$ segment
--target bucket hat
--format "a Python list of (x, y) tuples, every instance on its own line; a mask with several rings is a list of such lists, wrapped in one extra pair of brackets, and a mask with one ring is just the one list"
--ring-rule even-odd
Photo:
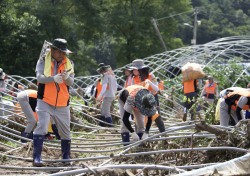
[(67, 41), (65, 39), (57, 38), (56, 40), (55, 38), (51, 46), (52, 47), (58, 49), (63, 52), (69, 54), (67, 53), (71, 53), (73, 52), (68, 49), (67, 48)]
[(146, 89), (142, 89), (138, 91), (135, 97), (135, 104), (136, 108), (138, 108), (140, 112), (144, 115), (149, 117), (152, 116), (156, 113), (156, 102), (155, 98), (151, 92), (150, 94), (150, 91)]
[(99, 63), (98, 65), (98, 69), (96, 71), (100, 74), (104, 72), (109, 68), (112, 67), (110, 65), (106, 65), (103, 63)]
[(148, 66), (144, 65), (144, 60), (140, 59), (137, 59), (132, 62), (132, 67), (130, 68), (134, 69), (137, 69), (148, 68)]

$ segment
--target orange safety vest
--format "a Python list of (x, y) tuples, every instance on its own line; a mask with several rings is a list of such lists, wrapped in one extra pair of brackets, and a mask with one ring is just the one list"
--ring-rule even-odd
[[(156, 92), (150, 85), (145, 85), (145, 83), (141, 81), (140, 77), (138, 76), (134, 76), (133, 79), (132, 83), (134, 84), (132, 85), (141, 85), (150, 91), (153, 95), (157, 94), (157, 90)], [(145, 79), (150, 79), (148, 80), (153, 81), (152, 73), (149, 73), (148, 77)]]
[(185, 81), (183, 84), (183, 88), (184, 94), (191, 93), (196, 91), (195, 88), (195, 84), (198, 85), (198, 81), (196, 80), (192, 80), (188, 81)]
[(101, 79), (99, 79), (96, 86), (96, 93), (95, 97), (96, 99), (99, 95), (102, 89), (102, 83)]
[[(229, 93), (225, 98), (226, 99), (231, 99), (229, 98), (234, 96), (238, 97), (233, 101), (235, 102), (232, 102), (231, 108), (234, 110), (238, 109), (237, 108), (237, 104), (241, 96), (244, 96), (250, 98), (250, 93), (249, 89), (240, 89), (242, 90), (237, 90)], [(242, 109), (245, 110), (249, 110), (250, 108), (250, 104), (245, 104), (247, 105), (244, 105)]]
[(130, 85), (132, 86), (128, 86), (128, 87), (124, 89), (128, 90), (129, 94), (129, 96), (133, 97), (134, 98), (139, 90), (143, 89), (147, 89), (146, 88), (140, 85)]
[[(97, 84), (96, 87), (97, 93), (96, 94), (96, 98), (99, 96), (102, 90), (102, 79), (104, 78), (100, 78), (100, 79)], [(106, 90), (109, 90), (109, 83), (107, 83), (107, 87)]]
[[(52, 82), (44, 84), (42, 83), (38, 83), (38, 98), (53, 106), (63, 107), (64, 106), (68, 106), (69, 104), (69, 96), (70, 98), (69, 91), (69, 86), (67, 86), (65, 82), (64, 82), (60, 84), (56, 84), (55, 82)], [(65, 72), (66, 58), (64, 58), (57, 71), (58, 74), (63, 72), (64, 70)], [(54, 64), (54, 62), (51, 62), (51, 76), (53, 76)]]
[(159, 91), (160, 90), (164, 90), (164, 81), (160, 81), (158, 84)]
[(140, 85), (141, 81), (139, 74), (138, 76), (133, 76), (132, 80), (132, 84), (135, 85)]
[(205, 87), (205, 89), (206, 97), (209, 98), (209, 95), (214, 95), (216, 93), (216, 89), (217, 85), (214, 81), (209, 87), (209, 81), (207, 80), (204, 87)]

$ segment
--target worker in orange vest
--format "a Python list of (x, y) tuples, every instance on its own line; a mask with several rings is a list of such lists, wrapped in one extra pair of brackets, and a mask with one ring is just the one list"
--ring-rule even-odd
[(221, 102), (220, 105), (220, 125), (224, 126), (228, 126), (231, 120), (232, 121), (234, 122), (229, 125), (234, 125), (238, 123), (241, 120), (245, 118), (245, 117), (241, 115), (241, 110), (249, 110), (250, 104), (250, 90), (248, 89), (243, 88), (239, 88), (229, 93), (228, 93)]
[(109, 124), (107, 125), (106, 124), (101, 122), (100, 125), (102, 126), (109, 126), (109, 127), (113, 126), (113, 122), (111, 114), (111, 109), (112, 103), (115, 99), (115, 95), (117, 91), (117, 81), (115, 76), (110, 65), (105, 65), (102, 63), (98, 65), (100, 66), (97, 70), (97, 72), (101, 74), (101, 82), (100, 80), (101, 87), (101, 91), (99, 92), (100, 91), (97, 92), (98, 94), (96, 98), (96, 101), (101, 103), (101, 120), (107, 123)]
[(66, 56), (72, 52), (67, 49), (67, 40), (60, 38), (54, 39), (52, 44), (50, 43), (48, 47), (41, 49), (43, 50), (49, 51), (39, 58), (36, 67), (36, 76), (38, 83), (38, 94), (37, 105), (36, 109), (38, 116), (38, 122), (36, 127), (33, 133), (33, 165), (39, 167), (43, 165), (41, 153), (42, 153), (43, 144), (45, 135), (48, 130), (48, 125), (50, 121), (51, 116), (53, 116), (55, 120), (61, 139), (61, 150), (62, 158), (66, 163), (70, 157), (71, 143), (70, 120), (70, 98), (69, 87), (73, 85), (74, 81), (74, 63)]
[[(214, 80), (212, 76), (208, 76), (208, 80), (206, 80), (204, 87), (201, 93), (202, 98), (207, 104), (208, 102), (208, 105), (210, 105), (214, 103), (216, 96), (217, 98), (219, 94), (218, 91), (218, 86), (216, 82)], [(207, 105), (206, 103), (205, 106), (207, 106)]]
[[(151, 126), (152, 122), (152, 117), (156, 112), (156, 101), (152, 93), (144, 87), (139, 85), (132, 85), (125, 88), (120, 92), (118, 100), (119, 104), (119, 109), (121, 120), (121, 132), (122, 140), (124, 143), (126, 142), (130, 142), (129, 135), (129, 133), (131, 133), (132, 139), (135, 141), (148, 138), (149, 130)], [(136, 129), (134, 130), (131, 125), (129, 118), (132, 113), (134, 114), (134, 119), (136, 123)], [(146, 116), (148, 120), (145, 128), (144, 124), (144, 117)]]
[[(190, 108), (193, 106), (197, 99), (198, 91), (198, 80), (194, 79), (192, 80), (191, 80), (183, 82), (183, 91), (186, 99), (184, 105), (185, 108), (184, 111), (183, 121), (186, 121), (187, 117), (187, 114)], [(191, 116), (191, 120), (194, 120), (195, 116), (195, 113), (193, 109), (190, 112)]]
[(155, 117), (156, 118), (152, 120), (154, 120), (160, 132), (164, 132), (165, 130), (165, 126), (162, 119), (160, 111), (158, 92), (159, 92), (158, 84), (156, 78), (152, 72), (149, 72), (149, 67), (145, 65), (144, 64), (144, 60), (140, 59), (136, 59), (132, 61), (133, 75), (132, 85), (141, 85), (148, 89), (154, 96), (157, 103), (157, 107), (158, 115), (153, 117)]
[[(17, 100), (20, 105), (21, 108), (24, 113), (24, 114), (27, 119), (27, 125), (24, 131), (22, 133), (21, 131), (21, 136), (24, 137), (31, 139), (33, 139), (33, 131), (36, 125), (38, 120), (38, 116), (35, 109), (36, 109), (37, 103), (37, 91), (35, 86), (31, 85), (29, 85), (29, 89), (24, 90), (18, 93), (17, 96)], [(54, 133), (54, 134), (56, 137), (56, 139), (60, 139), (60, 134), (59, 136), (58, 130), (55, 123), (54, 124), (54, 120), (50, 119), (53, 121), (49, 124), (48, 131), (49, 133), (45, 136), (49, 139), (51, 139), (54, 137), (50, 136), (50, 133)], [(25, 143), (27, 141), (22, 139), (21, 138), (21, 142)]]

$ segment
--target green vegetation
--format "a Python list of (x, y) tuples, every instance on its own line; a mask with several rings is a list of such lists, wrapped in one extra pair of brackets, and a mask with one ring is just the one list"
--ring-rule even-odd
[(0, 14), (0, 35), (1, 39), (0, 46), (0, 65), (9, 75), (35, 76), (35, 66), (40, 53), (42, 44), (46, 40), (51, 42), (55, 38), (64, 38), (68, 40), (69, 47), (74, 53), (69, 57), (75, 61), (76, 76), (81, 76), (95, 74), (96, 67), (99, 62), (109, 63), (114, 69), (129, 63), (136, 58), (143, 58), (154, 54), (163, 52), (164, 50), (151, 21), (152, 17), (156, 20), (157, 25), (168, 50), (178, 48), (190, 44), (193, 34), (192, 28), (182, 24), (185, 23), (193, 24), (193, 13), (192, 9), (196, 8), (198, 12), (197, 18), (202, 23), (198, 26), (197, 39), (197, 44), (202, 44), (223, 37), (235, 35), (249, 35), (250, 23), (250, 2), (242, 0), (182, 0), (176, 1), (170, 0), (154, 1), (134, 0), (130, 1), (102, 0), (66, 0), (62, 1), (56, 0), (27, 0), (23, 1), (15, 0), (2, 0), (0, 3), (1, 16)]

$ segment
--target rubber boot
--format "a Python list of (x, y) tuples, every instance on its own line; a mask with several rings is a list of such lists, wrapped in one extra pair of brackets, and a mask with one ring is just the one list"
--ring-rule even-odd
[(155, 122), (159, 130), (159, 132), (165, 132), (165, 126), (161, 117), (161, 116), (157, 117), (157, 119), (156, 117)]
[(60, 140), (61, 139), (59, 134), (58, 131), (56, 124), (52, 124), (52, 128), (53, 132), (56, 137), (57, 140)]
[(61, 147), (62, 155), (62, 159), (70, 159), (70, 152), (71, 144), (71, 140), (61, 140)]
[[(107, 125), (102, 122), (99, 122), (99, 125), (103, 127), (104, 127), (106, 126)], [(101, 115), (100, 120), (105, 122), (106, 121), (104, 116), (102, 116)]]
[(138, 135), (140, 140), (141, 140), (142, 136), (143, 136), (143, 132), (140, 132), (136, 134)]
[(112, 127), (113, 127), (113, 124), (112, 117), (106, 117), (105, 120), (107, 123), (110, 123), (105, 126)]
[(40, 167), (42, 166), (41, 155), (43, 146), (44, 136), (45, 135), (33, 135), (33, 147), (34, 145), (33, 150), (33, 166)]
[(182, 120), (185, 122), (187, 118), (187, 113), (184, 113)]
[[(29, 133), (25, 132), (21, 132), (21, 136), (29, 139), (33, 139), (33, 132)], [(22, 144), (23, 143), (26, 143), (28, 141), (24, 139), (21, 139)]]
[[(121, 133), (122, 141), (123, 143), (128, 142), (130, 142), (130, 139), (129, 132), (123, 132), (125, 133)], [(130, 144), (123, 144), (125, 146)]]

